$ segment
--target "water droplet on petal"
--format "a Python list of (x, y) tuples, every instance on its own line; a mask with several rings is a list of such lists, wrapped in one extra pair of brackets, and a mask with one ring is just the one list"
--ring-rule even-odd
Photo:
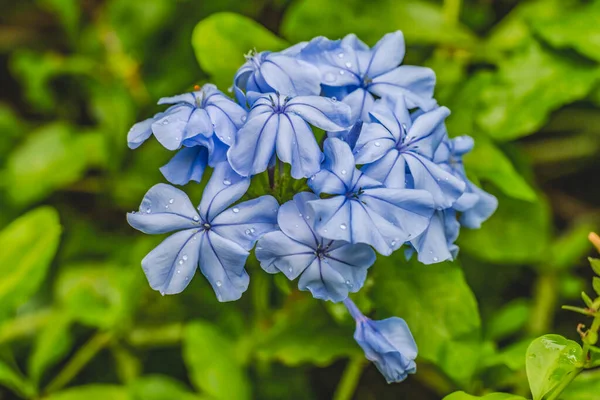
[(226, 179), (223, 181), (223, 184), (227, 186), (231, 185), (231, 181)]
[(295, 227), (298, 228), (300, 226), (297, 224), (295, 224)]
[(177, 274), (180, 274), (182, 272), (179, 270), (177, 270)]
[(197, 236), (195, 236), (197, 235), (193, 236), (193, 240), (197, 240)]
[(338, 53), (338, 57), (341, 58), (343, 58), (344, 57), (344, 53)]
[(326, 233), (329, 231), (326, 229), (322, 230)]
[(164, 119), (162, 123), (162, 125), (167, 125), (169, 124), (169, 120), (168, 119)]
[(433, 254), (433, 251), (429, 251), (429, 254)]
[(346, 285), (349, 285), (347, 286), (352, 287), (353, 286), (351, 282), (348, 280), (345, 281)]
[(231, 140), (231, 136), (227, 136), (227, 140)]
[(161, 296), (165, 296), (165, 292), (164, 291), (160, 291)]
[(250, 232), (253, 233), (255, 233), (255, 229), (254, 228), (250, 228)]
[(301, 213), (298, 214), (300, 218), (301, 217), (304, 215)]
[(340, 75), (344, 75), (345, 73), (345, 71), (344, 70), (340, 70), (339, 73)]
[(325, 74), (324, 77), (325, 82), (334, 82), (335, 80), (335, 76), (330, 72), (329, 72)]
[(235, 213), (238, 213), (240, 211), (239, 208), (235, 207), (231, 210)]
[(233, 91), (233, 87), (232, 86), (230, 87), (226, 90), (230, 93), (234, 92)]
[(374, 143), (375, 147), (380, 147), (381, 146), (380, 142), (376, 142)]
[(337, 99), (334, 95), (332, 98), (331, 96), (331, 101), (335, 103), (336, 101), (337, 103)]
[(291, 273), (293, 272), (293, 268), (291, 267), (290, 266), (288, 270), (290, 274)]
[(352, 63), (350, 62), (346, 62), (345, 65), (347, 68), (351, 68), (352, 67)]
[(184, 254), (182, 257), (183, 260), (186, 261), (188, 260), (188, 256)]
[(168, 209), (169, 209), (169, 205), (165, 205), (165, 208)]
[(246, 235), (250, 235), (251, 231), (248, 229), (246, 229), (245, 232)]
[(438, 257), (433, 257), (433, 261), (436, 262), (439, 260)]
[(199, 220), (199, 218), (196, 214), (193, 218), (194, 221), (198, 222)]
[(390, 246), (395, 246), (396, 242), (395, 240), (392, 240), (390, 244), (392, 245)]
[(151, 209), (149, 207), (146, 211), (147, 214), (150, 214), (151, 213)]
[(308, 221), (310, 218), (310, 216), (308, 215), (305, 217)]
[(347, 225), (343, 223), (341, 224), (340, 225), (340, 229), (345, 230), (347, 229)]
[(178, 264), (179, 262), (179, 265), (181, 265), (185, 262), (183, 260), (179, 260)]
[(244, 122), (247, 120), (247, 116), (245, 115), (241, 117), (241, 121)]
[(221, 287), (222, 286), (222, 282), (218, 280), (217, 282), (216, 280), (216, 283), (217, 287)]
[(344, 168), (342, 171), (341, 169), (341, 174), (344, 175), (346, 175), (347, 172)]
[(189, 279), (190, 278), (186, 276), (185, 279), (185, 281), (188, 281)]
[(169, 199), (169, 203), (172, 204), (174, 203), (174, 199), (170, 198), (172, 199)]

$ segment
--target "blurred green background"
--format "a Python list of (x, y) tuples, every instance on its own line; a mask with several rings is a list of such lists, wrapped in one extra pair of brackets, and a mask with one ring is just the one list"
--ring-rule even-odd
[[(532, 337), (555, 331), (576, 340), (577, 315), (559, 311), (561, 303), (576, 302), (582, 290), (590, 290), (591, 271), (584, 261), (592, 252), (585, 235), (600, 226), (600, 0), (565, 0), (403, 0), (219, 0), (0, 0), (0, 329), (0, 399), (234, 400), (241, 399), (439, 399), (456, 389), (482, 395), (487, 390), (501, 390), (528, 395), (524, 353)], [(479, 231), (461, 231), (459, 262), (428, 266), (404, 261), (401, 251), (374, 264), (364, 289), (352, 298), (374, 318), (403, 317), (408, 321), (419, 345), (419, 372), (401, 384), (387, 385), (374, 367), (366, 363), (352, 337), (354, 325), (341, 306), (317, 301), (280, 277), (263, 274), (252, 255), (249, 260), (250, 288), (239, 302), (219, 304), (206, 281), (198, 276), (182, 295), (162, 297), (148, 287), (139, 260), (162, 239), (139, 234), (126, 224), (125, 213), (136, 208), (147, 189), (163, 179), (158, 170), (172, 155), (152, 140), (136, 151), (128, 151), (125, 136), (133, 123), (153, 115), (157, 98), (191, 90), (194, 85), (212, 81), (225, 91), (248, 49), (275, 50), (320, 34), (334, 39), (353, 32), (372, 46), (384, 33), (400, 29), (405, 33), (408, 49), (405, 63), (430, 66), (437, 74), (436, 99), (454, 111), (447, 124), (451, 135), (469, 134), (476, 138), (476, 149), (466, 160), (469, 176), (499, 198), (499, 210)], [(600, 373), (575, 381), (576, 391), (562, 395), (564, 400), (600, 399)], [(185, 187), (192, 200), (199, 201), (201, 184)]]

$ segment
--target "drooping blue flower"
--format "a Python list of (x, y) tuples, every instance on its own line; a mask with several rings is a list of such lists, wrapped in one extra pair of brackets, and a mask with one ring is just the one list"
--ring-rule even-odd
[(318, 96), (303, 96), (291, 97), (271, 93), (260, 96), (254, 101), (246, 123), (238, 133), (237, 139), (228, 152), (227, 157), (234, 170), (243, 176), (255, 175), (266, 170), (274, 154), (283, 162), (291, 164), (291, 174), (293, 178), (298, 179), (311, 176), (319, 171), (323, 156), (309, 123), (319, 128), (330, 131), (339, 131), (349, 127), (350, 109), (346, 104)]
[(259, 52), (250, 52), (246, 57), (247, 61), (238, 70), (234, 78), (233, 88), (237, 101), (242, 105), (246, 106), (246, 93), (250, 92), (267, 93), (276, 92), (288, 96), (299, 96), (320, 95), (320, 73), (316, 67), (296, 57), (297, 54), (306, 43), (301, 43), (279, 53), (267, 51)]
[(356, 322), (356, 327), (354, 338), (363, 350), (366, 358), (373, 362), (384, 377), (388, 383), (400, 382), (406, 379), (408, 374), (416, 374), (416, 365), (415, 361), (418, 351), (416, 343), (406, 322), (401, 318), (393, 317), (378, 321), (372, 320), (364, 316), (349, 298), (343, 301)]
[(427, 191), (411, 189), (385, 188), (382, 183), (371, 178), (356, 168), (353, 154), (347, 143), (335, 138), (329, 138), (324, 143), (325, 161), (321, 171), (309, 179), (309, 187), (317, 194), (326, 193), (334, 196), (324, 199), (313, 200), (307, 203), (315, 213), (315, 231), (321, 236), (329, 239), (346, 241), (352, 243), (364, 243), (372, 246), (382, 255), (389, 255), (406, 241), (416, 237), (427, 228), (434, 209), (433, 199)]
[(431, 109), (437, 103), (432, 99), (435, 82), (435, 74), (430, 68), (401, 65), (405, 54), (405, 44), (402, 32), (397, 31), (386, 35), (371, 49), (353, 34), (348, 35), (341, 40), (332, 41), (324, 37), (318, 37), (310, 41), (299, 53), (299, 57), (318, 67), (321, 72), (321, 80), (326, 95), (335, 96), (350, 105), (352, 109), (353, 123), (358, 119), (366, 120), (374, 101), (373, 95), (384, 97), (402, 94), (406, 97), (409, 108)]
[(184, 146), (161, 170), (166, 179), (171, 183), (182, 185), (187, 183), (191, 180), (200, 181), (204, 170), (207, 165), (214, 166), (225, 159), (227, 148), (234, 142), (237, 131), (243, 124), (246, 118), (246, 111), (222, 93), (213, 84), (207, 84), (201, 90), (172, 97), (159, 99), (158, 104), (174, 104), (164, 112), (156, 114), (153, 118), (148, 119), (134, 125), (128, 135), (128, 143), (130, 148), (137, 148), (153, 134), (162, 145), (169, 150), (176, 150)]
[(406, 255), (409, 259), (415, 251), (418, 253), (418, 260), (426, 265), (455, 259), (458, 254), (459, 249), (455, 242), (459, 235), (460, 225), (457, 219), (456, 212), (452, 207), (444, 210), (437, 210), (434, 214), (427, 229), (420, 235), (416, 238), (410, 241), (411, 247), (406, 250)]
[(344, 300), (351, 293), (357, 292), (364, 284), (368, 268), (375, 262), (376, 256), (373, 250), (367, 244), (355, 244), (323, 238), (314, 229), (315, 219), (311, 209), (307, 207), (307, 202), (318, 199), (316, 195), (306, 192), (295, 194), (294, 198), (281, 206), (278, 213), (278, 223), (281, 230), (268, 233), (259, 240), (256, 249), (256, 256), (264, 270), (270, 273), (283, 272), (291, 281), (300, 276), (298, 286), (300, 290), (309, 290), (315, 298), (337, 302)]
[(461, 213), (459, 220), (464, 227), (475, 229), (480, 228), (481, 224), (493, 214), (497, 208), (498, 202), (497, 198), (481, 189), (467, 178), (462, 158), (466, 154), (471, 151), (474, 145), (474, 140), (470, 137), (465, 135), (450, 139), (446, 137), (437, 150), (434, 157), (434, 162), (466, 183), (466, 188), (464, 193), (456, 202), (452, 207)]
[(383, 183), (388, 187), (399, 188), (407, 187), (408, 178), (405, 173), (410, 171), (410, 179), (415, 188), (426, 190), (432, 195), (438, 209), (450, 208), (466, 189), (464, 181), (442, 168), (433, 161), (434, 154), (446, 135), (446, 131), (443, 122), (450, 112), (446, 107), (440, 107), (428, 112), (419, 113), (412, 117), (403, 98), (399, 97), (393, 100), (389, 99), (379, 99), (370, 113), (373, 122), (364, 124), (355, 147), (356, 164), (364, 164), (362, 170), (366, 175)]
[(227, 208), (244, 194), (249, 186), (250, 180), (235, 173), (225, 161), (216, 166), (203, 194), (201, 202), (196, 211), (185, 193), (175, 187), (165, 184), (157, 184), (148, 191), (141, 204), (138, 212), (128, 214), (127, 219), (131, 226), (145, 233), (156, 234), (178, 231), (166, 239), (142, 260), (142, 265), (151, 287), (163, 294), (175, 294), (185, 290), (198, 266), (213, 288), (219, 301), (237, 300), (248, 287), (249, 279), (244, 267), (248, 252), (262, 235), (277, 229), (278, 202), (271, 196), (264, 196)]

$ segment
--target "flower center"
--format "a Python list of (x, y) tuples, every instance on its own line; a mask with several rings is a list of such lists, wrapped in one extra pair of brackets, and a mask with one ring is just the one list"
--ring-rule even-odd
[(314, 253), (320, 260), (323, 260), (329, 256), (328, 252), (329, 246), (330, 245), (324, 246), (320, 244), (319, 244), (317, 248)]
[(211, 225), (208, 223), (204, 223), (202, 226), (205, 231), (207, 231), (211, 229)]
[(374, 81), (371, 78), (366, 75), (365, 75), (362, 80), (361, 85), (362, 88), (366, 88)]

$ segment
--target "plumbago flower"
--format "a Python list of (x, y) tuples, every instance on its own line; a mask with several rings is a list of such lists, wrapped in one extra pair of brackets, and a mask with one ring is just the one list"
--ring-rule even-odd
[[(232, 80), (237, 103), (209, 84), (190, 93), (162, 99), (158, 102), (171, 107), (133, 126), (128, 135), (128, 146), (134, 150), (152, 135), (168, 150), (179, 152), (160, 170), (170, 183), (183, 185), (193, 181), (200, 182), (207, 167), (214, 167), (197, 210), (183, 191), (166, 184), (157, 184), (146, 193), (138, 212), (129, 213), (127, 219), (134, 228), (153, 235), (173, 232), (141, 261), (151, 287), (164, 295), (183, 292), (199, 267), (221, 302), (239, 299), (250, 283), (244, 264), (256, 243), (255, 255), (266, 273), (281, 273), (318, 299), (344, 303), (357, 323), (354, 338), (388, 382), (399, 382), (416, 372), (417, 345), (404, 319), (394, 317), (375, 322), (362, 314), (348, 296), (363, 288), (368, 269), (374, 265), (377, 253), (387, 256), (402, 247), (407, 258), (415, 254), (424, 265), (454, 259), (459, 251), (455, 243), (462, 226), (475, 229), (495, 211), (498, 200), (468, 180), (461, 158), (473, 148), (473, 140), (466, 135), (449, 140), (444, 122), (450, 110), (438, 106), (433, 96), (435, 74), (428, 68), (401, 65), (405, 51), (403, 34), (396, 31), (385, 36), (371, 49), (352, 34), (334, 42), (321, 36), (279, 52), (250, 52)], [(253, 176), (269, 170), (265, 180), (254, 181), (252, 193), (263, 191), (264, 195), (235, 205), (246, 194)], [(321, 146), (317, 141), (313, 127), (326, 131), (327, 138)], [(291, 164), (289, 175), (299, 181), (292, 184), (282, 163)], [(280, 207), (271, 193), (289, 200)], [(312, 192), (289, 193), (285, 190), (306, 190), (306, 182)], [(279, 174), (273, 173), (279, 159)]]
[(315, 298), (337, 302), (347, 299), (349, 293), (357, 292), (363, 285), (366, 278), (367, 270), (376, 260), (375, 252), (366, 244), (351, 244), (345, 241), (326, 239), (315, 232), (315, 222), (314, 213), (307, 206), (308, 202), (318, 199), (316, 195), (306, 192), (295, 194), (294, 199), (282, 205), (279, 210), (278, 217), (279, 231), (271, 232), (262, 237), (257, 244), (256, 255), (263, 269), (270, 273), (283, 272), (291, 281), (300, 276), (298, 287), (302, 290), (309, 290)]
[(318, 96), (298, 96), (293, 98), (279, 94), (267, 94), (258, 97), (253, 103), (247, 122), (239, 132), (237, 139), (228, 152), (228, 160), (234, 170), (243, 176), (255, 175), (266, 170), (275, 152), (280, 160), (292, 165), (291, 176), (296, 179), (312, 176), (319, 171), (323, 156), (309, 123), (321, 129), (332, 131), (340, 131), (349, 127), (350, 109), (346, 104)]
[(347, 143), (335, 138), (330, 138), (325, 141), (325, 162), (321, 171), (309, 180), (309, 186), (316, 194), (327, 193), (333, 197), (311, 201), (307, 204), (314, 210), (316, 220), (315, 229), (322, 237), (337, 240), (342, 240), (352, 243), (363, 243), (371, 245), (381, 254), (388, 255), (399, 248), (406, 241), (421, 234), (428, 226), (434, 205), (431, 194), (423, 190), (389, 188), (356, 169), (353, 155)]
[(160, 99), (158, 104), (175, 104), (163, 112), (133, 126), (128, 135), (129, 148), (136, 149), (153, 134), (162, 145), (169, 150), (176, 150), (184, 146), (161, 170), (166, 179), (173, 184), (185, 185), (191, 180), (199, 182), (207, 165), (214, 167), (217, 163), (225, 160), (227, 149), (234, 141), (237, 131), (243, 124), (246, 118), (246, 111), (222, 93), (213, 84), (207, 84), (200, 90), (193, 92)]
[(183, 191), (165, 184), (159, 184), (150, 189), (142, 201), (139, 212), (128, 214), (127, 219), (131, 226), (145, 233), (156, 234), (179, 231), (166, 239), (142, 260), (142, 265), (151, 287), (163, 294), (178, 294), (186, 288), (198, 267), (211, 284), (219, 301), (228, 301), (237, 300), (248, 287), (249, 278), (244, 268), (245, 262), (254, 244), (263, 234), (277, 229), (276, 217), (279, 203), (271, 196), (264, 196), (227, 208), (245, 193), (250, 183), (249, 179), (240, 177), (232, 169), (224, 162), (217, 165), (206, 187), (197, 211)]
[(373, 95), (381, 97), (402, 95), (406, 96), (409, 108), (419, 108), (428, 110), (435, 106), (436, 101), (432, 99), (435, 82), (435, 74), (430, 68), (401, 65), (405, 54), (405, 44), (402, 32), (397, 31), (386, 35), (371, 49), (352, 33), (341, 40), (332, 41), (324, 37), (318, 37), (309, 42), (299, 53), (299, 57), (317, 66), (321, 72), (322, 83), (327, 94), (341, 99), (352, 107), (353, 123), (358, 119), (366, 120), (375, 99)]

